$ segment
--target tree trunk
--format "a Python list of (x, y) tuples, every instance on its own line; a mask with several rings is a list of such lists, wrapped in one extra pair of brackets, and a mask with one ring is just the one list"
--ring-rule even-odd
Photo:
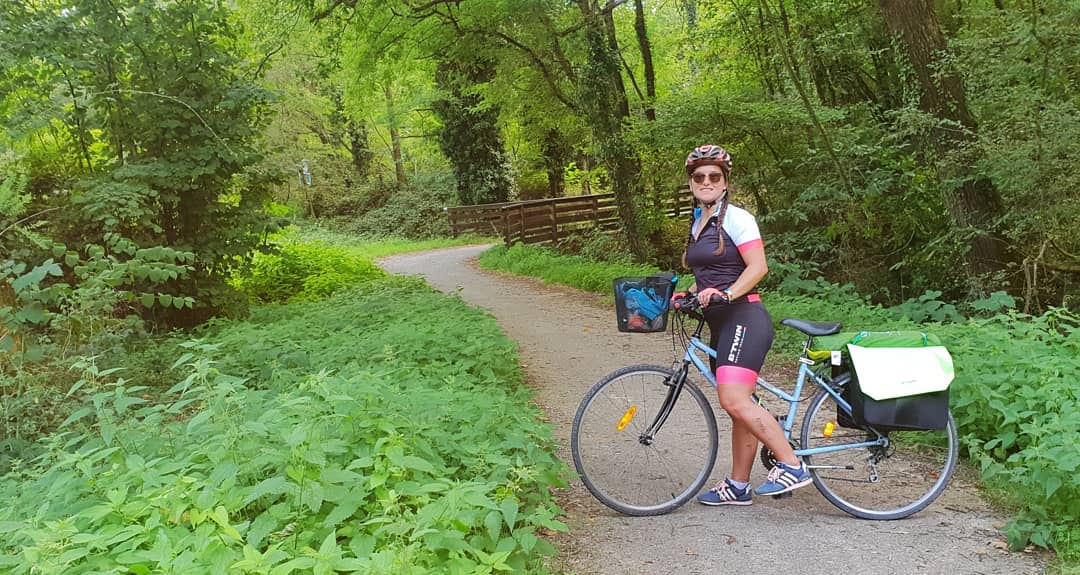
[(392, 88), (388, 85), (385, 89), (385, 94), (389, 123), (389, 129), (391, 140), (392, 154), (395, 170), (397, 187), (401, 189), (405, 188), (408, 184), (403, 163), (401, 145), (401, 137), (398, 128)]
[(612, 11), (608, 11), (601, 16), (607, 42), (607, 55), (610, 59), (613, 66), (610, 71), (610, 79), (615, 87), (613, 95), (617, 108), (619, 119), (628, 119), (630, 115), (629, 100), (621, 71), (618, 65), (620, 52), (618, 45), (616, 30)]
[(368, 144), (369, 133), (366, 122), (349, 119), (346, 124), (347, 145), (352, 158), (352, 162), (356, 175), (361, 181), (365, 181), (369, 178), (374, 155)]
[(656, 99), (655, 72), (651, 52), (651, 47), (646, 28), (643, 0), (635, 0), (635, 31), (643, 63), (646, 91), (645, 116), (650, 121), (655, 121), (656, 117), (654, 105)]
[(437, 65), (436, 85), (446, 96), (433, 103), (432, 107), (442, 124), (438, 138), (441, 149), (452, 165), (457, 184), (457, 195), (462, 205), (486, 204), (507, 201), (513, 188), (513, 179), (504, 143), (498, 127), (499, 108), (495, 106), (483, 106), (483, 97), (475, 91), (476, 87), (484, 85), (495, 76), (494, 62), (478, 61), (472, 64), (443, 61)]
[(541, 151), (548, 181), (549, 197), (556, 198), (565, 196), (565, 174), (564, 170), (568, 160), (570, 150), (557, 130), (549, 129), (540, 143)]
[(760, 44), (760, 52), (759, 61), (761, 62), (766, 91), (772, 98), (777, 95), (786, 96), (786, 88), (781, 76), (784, 73), (773, 64), (773, 57), (770, 50), (770, 42), (764, 39), (769, 37), (771, 33), (766, 17), (766, 13), (759, 4), (757, 8), (759, 34), (755, 41)]
[(967, 257), (972, 274), (978, 275), (1001, 270), (1009, 261), (1005, 242), (995, 231), (995, 223), (1004, 212), (998, 191), (988, 178), (976, 172), (974, 167), (983, 155), (976, 140), (977, 126), (968, 109), (960, 77), (955, 71), (939, 66), (938, 55), (948, 49), (930, 0), (879, 0), (879, 7), (890, 33), (899, 38), (917, 78), (920, 90), (920, 109), (942, 121), (931, 134), (928, 153), (937, 164), (940, 178), (945, 185), (945, 203), (952, 219), (959, 227), (972, 229), (975, 233)]
[(624, 236), (631, 251), (639, 261), (645, 261), (645, 247), (641, 237), (634, 199), (643, 193), (639, 164), (623, 132), (623, 123), (629, 116), (629, 106), (623, 82), (614, 34), (614, 24), (609, 13), (599, 15), (588, 0), (577, 0), (585, 23), (584, 31), (587, 62), (578, 80), (581, 106), (590, 122), (594, 137), (599, 145), (599, 156), (609, 175)]

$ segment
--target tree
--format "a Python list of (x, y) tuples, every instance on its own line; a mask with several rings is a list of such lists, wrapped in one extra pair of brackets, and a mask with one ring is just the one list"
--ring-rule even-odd
[(1003, 212), (1000, 195), (988, 177), (974, 170), (983, 155), (977, 141), (977, 125), (969, 111), (966, 96), (960, 76), (941, 61), (947, 46), (930, 0), (879, 0), (879, 7), (889, 30), (900, 42), (914, 71), (918, 86), (919, 108), (937, 121), (926, 140), (927, 150), (925, 157), (938, 166), (939, 175), (945, 184), (945, 204), (958, 227), (972, 232), (968, 261), (972, 274), (980, 275), (1003, 270), (1011, 258), (1006, 244), (996, 229)]
[[(159, 319), (173, 323), (196, 323), (235, 304), (235, 292), (225, 284), (231, 272), (259, 243), (269, 224), (263, 210), (270, 190), (264, 177), (246, 170), (260, 160), (259, 135), (269, 109), (270, 95), (241, 76), (247, 54), (235, 33), (231, 11), (221, 3), (154, 3), (81, 0), (74, 2), (2, 3), (0, 17), (8, 24), (0, 41), (24, 73), (1, 94), (6, 98), (29, 91), (62, 95), (62, 106), (40, 110), (36, 126), (64, 125), (67, 143), (56, 148), (72, 165), (61, 186), (72, 191), (69, 196), (47, 183), (36, 191), (50, 194), (39, 199), (68, 207), (58, 213), (59, 236), (72, 246), (102, 242), (119, 262), (159, 248), (181, 249), (196, 254), (187, 278), (125, 277), (122, 283), (145, 288), (151, 297), (139, 299), (145, 304), (194, 297), (198, 313), (181, 312), (171, 306), (151, 308)], [(57, 174), (38, 172), (32, 175), (39, 182), (57, 182)], [(44, 128), (36, 128), (26, 136), (33, 140)], [(103, 241), (99, 229), (113, 241)]]
[(458, 198), (463, 205), (507, 202), (513, 187), (509, 163), (498, 126), (498, 109), (485, 105), (476, 90), (491, 79), (494, 71), (490, 65), (483, 62), (473, 65), (442, 62), (437, 72), (437, 82), (443, 93), (443, 98), (435, 102), (434, 108), (442, 123), (439, 137), (440, 147), (452, 164), (456, 176)]

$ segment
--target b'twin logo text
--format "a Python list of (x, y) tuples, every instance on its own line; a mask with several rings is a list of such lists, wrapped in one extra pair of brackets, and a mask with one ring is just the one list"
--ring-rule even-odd
[(745, 336), (746, 327), (742, 325), (737, 325), (735, 331), (728, 357), (728, 362), (737, 363), (741, 351), (741, 347)]

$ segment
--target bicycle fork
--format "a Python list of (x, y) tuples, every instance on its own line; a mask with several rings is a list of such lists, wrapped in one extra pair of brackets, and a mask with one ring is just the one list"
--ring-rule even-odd
[(664, 383), (668, 388), (665, 398), (653, 421), (639, 436), (638, 442), (647, 446), (652, 445), (656, 435), (667, 420), (670, 415), (686, 381), (686, 377), (688, 370), (688, 364), (684, 363), (682, 367), (668, 378)]

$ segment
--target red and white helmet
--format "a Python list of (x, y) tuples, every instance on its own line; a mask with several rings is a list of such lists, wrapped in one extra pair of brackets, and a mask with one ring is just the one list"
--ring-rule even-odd
[(725, 176), (729, 175), (732, 167), (732, 160), (730, 154), (720, 146), (714, 145), (703, 145), (696, 148), (687, 156), (686, 163), (686, 168), (687, 174), (691, 174), (699, 167), (705, 165), (715, 165), (720, 167), (724, 172)]

